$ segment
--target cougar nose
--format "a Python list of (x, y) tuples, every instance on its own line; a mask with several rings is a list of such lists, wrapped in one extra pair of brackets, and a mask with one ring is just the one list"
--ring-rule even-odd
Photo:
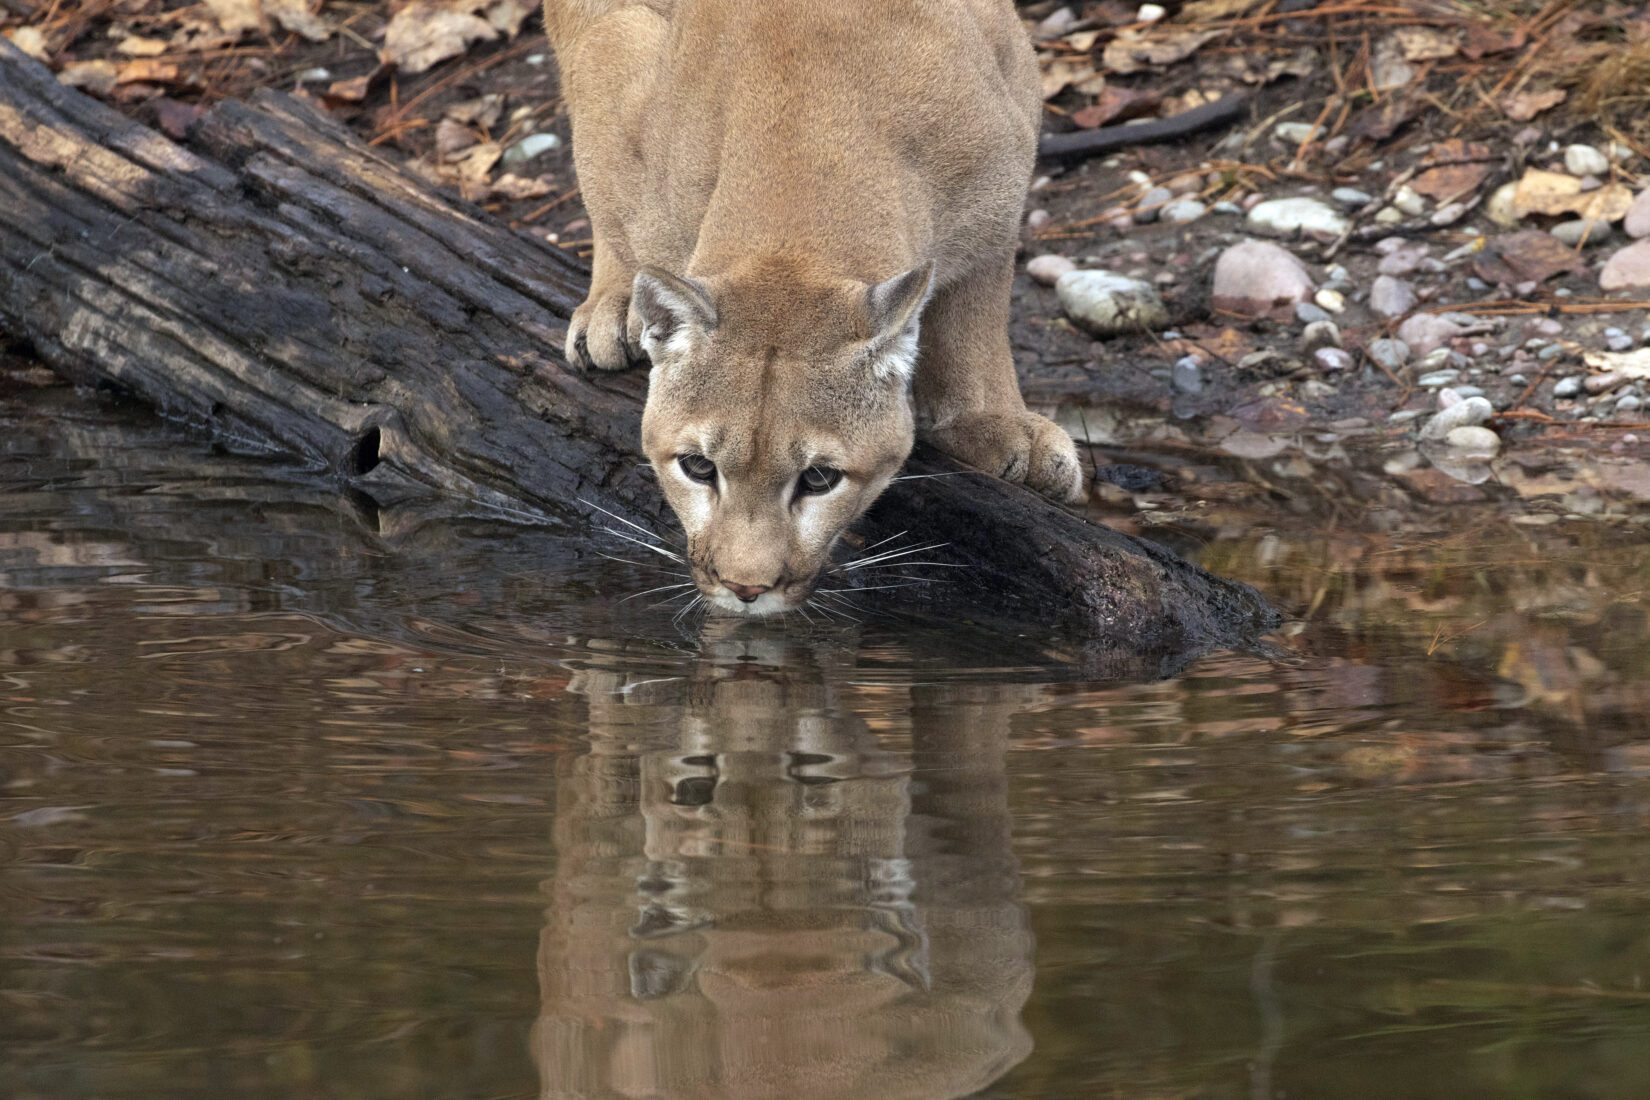
[(723, 586), (743, 602), (749, 603), (754, 601), (761, 595), (771, 590), (772, 585), (743, 585), (724, 581)]

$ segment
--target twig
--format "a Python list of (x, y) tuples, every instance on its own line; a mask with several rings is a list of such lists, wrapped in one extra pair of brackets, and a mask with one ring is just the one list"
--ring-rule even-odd
[(1235, 121), (1247, 113), (1250, 103), (1250, 96), (1239, 93), (1168, 118), (1135, 124), (1103, 127), (1095, 130), (1066, 134), (1045, 136), (1038, 149), (1041, 157), (1054, 159), (1091, 157), (1124, 148), (1173, 140)]

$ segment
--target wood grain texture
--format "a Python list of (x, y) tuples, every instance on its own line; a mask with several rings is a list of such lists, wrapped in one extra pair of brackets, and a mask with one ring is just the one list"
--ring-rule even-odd
[[(437, 193), (309, 106), (274, 92), (216, 106), (179, 145), (56, 81), (47, 69), (0, 41), (0, 327), (79, 383), (114, 386), (229, 442), (292, 452), (389, 508), (434, 496), (485, 511), (572, 524), (595, 502), (659, 530), (674, 524), (637, 451), (644, 374), (578, 374), (559, 355), (567, 317), (582, 298), (587, 274), (560, 252)], [(1245, 643), (1276, 624), (1276, 614), (1253, 589), (1214, 577), (1158, 547), (1109, 530), (1022, 490), (919, 448), (908, 473), (952, 475), (897, 482), (855, 530), (871, 542), (902, 531), (946, 543), (955, 583), (887, 595), (955, 603), (980, 616), (1054, 624), (1122, 651), (1176, 653)]]

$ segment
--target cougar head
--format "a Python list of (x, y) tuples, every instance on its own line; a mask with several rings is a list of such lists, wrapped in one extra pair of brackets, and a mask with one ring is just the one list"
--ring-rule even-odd
[(806, 276), (793, 264), (769, 264), (701, 281), (645, 267), (635, 277), (629, 321), (652, 365), (643, 423), (643, 448), (684, 530), (693, 580), (712, 605), (742, 615), (768, 615), (794, 609), (809, 599), (840, 535), (883, 491), (910, 453), (914, 432), (910, 387), (917, 351), (919, 321), (934, 278), (929, 264), (876, 284)]

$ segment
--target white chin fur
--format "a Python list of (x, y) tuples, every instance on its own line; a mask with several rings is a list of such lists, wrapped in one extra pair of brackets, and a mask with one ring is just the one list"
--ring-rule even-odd
[(774, 592), (763, 593), (755, 600), (747, 603), (726, 592), (721, 592), (707, 597), (710, 603), (724, 612), (745, 617), (763, 617), (782, 613), (791, 610), (783, 596)]

